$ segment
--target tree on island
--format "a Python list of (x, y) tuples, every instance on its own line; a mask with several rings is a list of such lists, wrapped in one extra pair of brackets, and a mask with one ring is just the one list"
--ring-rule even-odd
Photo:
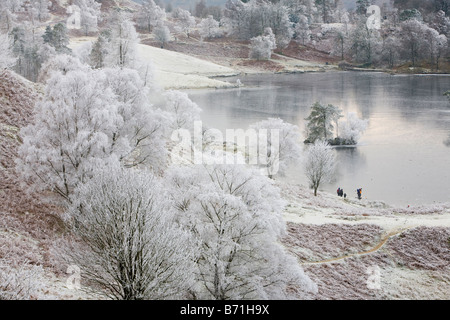
[[(348, 112), (345, 121), (339, 121), (343, 117), (341, 109), (331, 104), (323, 105), (317, 102), (311, 107), (311, 114), (304, 120), (308, 120), (307, 129), (307, 137), (304, 143), (313, 143), (320, 139), (326, 141), (331, 145), (355, 145), (366, 128), (368, 124), (368, 120), (359, 119), (355, 113)], [(336, 130), (336, 136), (333, 135)], [(340, 132), (337, 128), (341, 128)]]
[(445, 92), (444, 95), (445, 96), (446, 96), (450, 103), (450, 90), (449, 90)]
[(309, 116), (304, 120), (308, 120), (307, 129), (307, 139), (304, 141), (307, 143), (314, 143), (318, 139), (322, 139), (326, 141), (330, 140), (333, 136), (334, 126), (337, 122), (342, 116), (342, 111), (337, 107), (331, 104), (326, 105), (316, 102), (311, 108), (311, 112)]
[(340, 123), (341, 132), (340, 136), (335, 139), (337, 143), (333, 144), (355, 145), (359, 139), (362, 133), (366, 130), (368, 123), (368, 119), (359, 119), (355, 113), (349, 112), (347, 115), (346, 120)]

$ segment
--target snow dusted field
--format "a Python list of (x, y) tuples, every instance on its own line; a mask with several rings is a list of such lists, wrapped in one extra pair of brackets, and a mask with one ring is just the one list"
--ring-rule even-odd
[(140, 57), (145, 61), (152, 62), (155, 68), (155, 80), (162, 88), (167, 89), (202, 88), (221, 88), (234, 87), (235, 85), (228, 82), (208, 78), (211, 77), (223, 77), (236, 75), (240, 73), (230, 68), (225, 67), (203, 60), (183, 54), (146, 45), (140, 44), (138, 50)]
[[(225, 77), (237, 75), (239, 71), (181, 53), (171, 51), (142, 44), (138, 44), (138, 54), (143, 63), (149, 63), (154, 70), (154, 79), (156, 84), (163, 89), (186, 89), (209, 88), (227, 88), (236, 87), (236, 83), (231, 83), (224, 80), (212, 79), (212, 77)], [(93, 42), (97, 39), (90, 37), (82, 37), (78, 38), (72, 38), (69, 47), (74, 49), (88, 42)]]

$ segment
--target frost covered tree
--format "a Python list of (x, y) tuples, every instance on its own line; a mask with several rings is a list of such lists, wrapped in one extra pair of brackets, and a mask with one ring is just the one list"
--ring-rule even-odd
[(297, 23), (299, 22), (301, 16), (305, 16), (308, 20), (308, 23), (312, 23), (317, 13), (317, 9), (316, 5), (315, 0), (282, 0), (279, 2), (289, 10), (289, 15), (292, 22)]
[(334, 125), (342, 116), (342, 111), (337, 107), (330, 104), (326, 105), (317, 102), (311, 107), (311, 111), (309, 115), (305, 120), (308, 120), (307, 127), (307, 142), (314, 143), (318, 139), (322, 139), (327, 141), (333, 138)]
[(401, 41), (405, 54), (409, 59), (413, 67), (415, 67), (418, 59), (419, 59), (423, 50), (425, 38), (425, 34), (428, 28), (424, 23), (416, 19), (408, 19), (400, 24)]
[(184, 129), (192, 129), (194, 121), (200, 120), (200, 116), (201, 110), (199, 106), (191, 100), (189, 98), (187, 93), (179, 91), (173, 90), (166, 90), (163, 95), (165, 101), (163, 105), (161, 106), (162, 110), (168, 112), (168, 117), (170, 122), (169, 126), (171, 130)]
[(49, 8), (51, 5), (51, 1), (47, 0), (32, 0), (30, 3), (30, 8), (32, 16), (40, 22), (47, 20), (50, 16), (49, 12)]
[(93, 44), (89, 59), (90, 63), (92, 67), (97, 69), (105, 67), (107, 57), (108, 53), (108, 48), (111, 34), (110, 34), (109, 30), (105, 30), (100, 33), (97, 39)]
[(222, 34), (222, 29), (221, 31), (219, 22), (214, 19), (212, 15), (210, 15), (206, 18), (202, 19), (198, 26), (199, 28), (199, 32), (202, 39), (209, 39), (217, 37), (220, 37)]
[[(256, 130), (260, 135), (258, 143), (259, 153), (259, 164), (264, 167), (269, 178), (272, 178), (276, 174), (284, 175), (287, 169), (290, 165), (294, 164), (299, 160), (301, 152), (300, 141), (300, 133), (298, 127), (289, 123), (284, 122), (282, 119), (270, 118), (251, 125), (250, 128)], [(261, 133), (267, 133), (267, 140), (264, 134)]]
[(112, 163), (120, 162), (124, 167), (133, 167), (144, 166), (158, 171), (165, 165), (166, 153), (163, 129), (164, 123), (148, 104), (148, 91), (136, 70), (124, 69), (106, 69), (104, 70), (82, 70), (70, 71), (65, 74), (57, 71), (47, 82), (46, 91), (43, 100), (37, 104), (33, 123), (22, 129), (20, 134), (24, 142), (19, 149), (18, 168), (24, 178), (30, 181), (35, 189), (52, 191), (63, 200), (69, 201), (74, 189), (81, 183), (87, 182), (99, 167)]
[(25, 22), (20, 26), (14, 28), (10, 33), (12, 40), (13, 38), (12, 49), (17, 58), (17, 62), (14, 67), (14, 71), (31, 81), (37, 81), (41, 67), (45, 62), (49, 58), (57, 53), (55, 48), (47, 43), (43, 43), (45, 42), (38, 32), (37, 28), (30, 23)]
[(393, 68), (400, 59), (401, 42), (400, 42), (398, 33), (396, 32), (390, 34), (384, 39), (381, 54), (381, 61), (385, 62), (389, 67), (389, 68)]
[(138, 67), (137, 45), (139, 44), (139, 37), (132, 22), (123, 14), (117, 12), (113, 17), (110, 26), (110, 35), (108, 53), (105, 59), (105, 65), (110, 67), (115, 66), (130, 68), (134, 68)]
[(177, 32), (186, 34), (188, 38), (190, 37), (190, 33), (192, 28), (196, 27), (196, 22), (194, 17), (190, 14), (190, 12), (181, 8), (177, 8), (172, 15), (172, 16), (176, 18), (176, 23), (175, 28)]
[(70, 208), (67, 221), (73, 234), (81, 241), (67, 252), (69, 263), (78, 265), (86, 283), (97, 285), (108, 298), (126, 300), (138, 300), (147, 299), (151, 300), (185, 298), (194, 281), (194, 274), (196, 247), (191, 235), (176, 224), (174, 211), (166, 200), (161, 182), (150, 171), (108, 167), (97, 172), (92, 180), (80, 186)]
[(144, 60), (139, 56), (138, 48), (140, 41), (138, 33), (137, 33), (133, 22), (129, 20), (129, 15), (122, 12), (113, 12), (110, 17), (108, 23), (109, 27), (104, 29), (100, 34), (93, 46), (90, 57), (91, 65), (96, 68), (108, 67), (112, 68), (116, 67), (123, 68), (127, 68), (137, 70), (139, 74), (147, 86), (152, 86), (153, 80), (153, 67), (152, 63)]
[(276, 45), (278, 49), (283, 49), (287, 47), (292, 39), (294, 32), (293, 24), (289, 16), (289, 12), (287, 8), (279, 3), (276, 3), (271, 6), (269, 17), (270, 22), (268, 27), (270, 27), (275, 35), (276, 41)]
[(447, 50), (447, 37), (443, 34), (439, 34), (439, 32), (432, 28), (428, 27), (424, 32), (425, 36), (424, 41), (424, 55), (428, 55), (430, 63), (435, 66), (436, 70), (439, 70), (439, 64), (440, 58), (444, 55)]
[(438, 34), (450, 35), (450, 19), (445, 13), (443, 10), (440, 10), (434, 14), (430, 23), (430, 27), (434, 29), (440, 33)]
[(189, 167), (174, 168), (167, 175), (167, 184), (172, 187), (171, 200), (179, 212), (178, 220), (195, 235), (200, 244), (200, 248), (196, 274), (197, 285), (193, 289), (191, 293), (193, 299), (215, 299), (219, 300), (232, 299), (283, 299), (297, 297), (302, 297), (302, 293), (309, 290), (316, 290), (315, 286), (302, 270), (294, 257), (290, 256), (278, 241), (285, 231), (285, 227), (282, 217), (283, 205), (278, 188), (272, 185), (269, 179), (244, 165), (198, 165)]
[(335, 166), (335, 156), (330, 146), (326, 141), (318, 139), (313, 144), (309, 145), (305, 155), (304, 166), (305, 174), (310, 184), (310, 186), (314, 191), (314, 196), (317, 196), (317, 191), (320, 185), (324, 182), (329, 181), (332, 177), (334, 172)]
[(288, 8), (280, 2), (271, 2), (263, 0), (251, 0), (246, 3), (235, 0), (228, 0), (225, 6), (223, 24), (224, 24), (228, 34), (238, 38), (248, 40), (252, 38), (260, 36), (264, 34), (266, 29), (270, 27), (275, 36), (279, 50), (285, 48), (289, 43), (293, 35), (293, 22), (290, 18), (290, 13)]
[(25, 0), (2, 0), (0, 3), (0, 32), (9, 33), (17, 24), (17, 17), (16, 13), (18, 13), (22, 8), (23, 3), (24, 4)]
[(417, 9), (415, 8), (411, 8), (413, 9), (406, 9), (401, 11), (399, 15), (399, 17), (400, 21), (415, 20), (419, 21), (423, 21), (422, 13)]
[(137, 24), (139, 28), (147, 30), (148, 32), (152, 32), (152, 28), (157, 26), (158, 24), (166, 19), (166, 13), (164, 9), (159, 6), (152, 0), (143, 0), (141, 10), (138, 11), (136, 15)]
[(161, 22), (157, 24), (153, 31), (153, 34), (156, 40), (160, 43), (162, 49), (164, 46), (168, 41), (169, 43), (171, 36), (170, 29), (162, 22)]
[(45, 32), (43, 36), (44, 43), (48, 44), (55, 48), (58, 53), (70, 53), (71, 51), (68, 45), (70, 42), (66, 25), (62, 23), (58, 23), (52, 28), (51, 26), (47, 26)]
[(367, 8), (371, 5), (371, 1), (369, 0), (356, 0), (356, 13), (360, 14), (361, 15), (365, 15), (367, 11)]
[(299, 41), (302, 45), (305, 45), (310, 40), (311, 36), (310, 24), (308, 22), (307, 16), (301, 15), (298, 17), (298, 21), (295, 26), (294, 33), (295, 39)]
[(334, 54), (340, 57), (341, 60), (344, 60), (345, 58), (346, 45), (349, 38), (347, 34), (341, 30), (338, 30), (334, 38), (334, 46), (332, 52)]
[(357, 143), (360, 138), (361, 134), (365, 131), (368, 125), (368, 119), (360, 119), (354, 112), (349, 112), (345, 120), (341, 122), (340, 126), (340, 133), (339, 138), (343, 141), (342, 144), (349, 144), (353, 145)]
[(364, 20), (360, 20), (353, 27), (350, 33), (347, 52), (356, 61), (369, 64), (373, 63), (378, 58), (378, 54), (381, 52), (382, 46), (382, 40), (378, 30), (368, 28)]
[(317, 13), (318, 13), (323, 23), (331, 23), (332, 21), (334, 10), (334, 0), (315, 0), (315, 4), (317, 9)]
[(64, 75), (71, 71), (88, 71), (88, 67), (82, 63), (79, 59), (73, 56), (65, 54), (58, 54), (51, 57), (42, 65), (37, 82), (45, 84), (52, 76), (55, 72), (60, 73)]
[(15, 56), (14, 58), (13, 49), (13, 39), (11, 39), (8, 35), (0, 33), (0, 67), (1, 69), (6, 68), (10, 68), (14, 66), (16, 62), (17, 58)]
[(93, 49), (93, 44), (91, 41), (87, 41), (73, 48), (73, 56), (80, 60), (81, 63), (85, 65), (91, 65), (91, 53)]
[(270, 59), (273, 50), (276, 49), (276, 39), (273, 33), (271, 28), (266, 28), (264, 34), (265, 35), (258, 36), (250, 39), (250, 58), (260, 60), (266, 60)]
[(249, 13), (247, 9), (248, 5), (241, 1), (235, 0), (229, 0), (225, 3), (224, 16), (221, 23), (226, 27), (226, 32), (228, 35), (232, 35), (240, 39), (247, 39), (252, 37), (249, 33), (248, 28)]
[(80, 10), (80, 26), (84, 30), (86, 37), (89, 33), (98, 31), (98, 23), (101, 17), (101, 3), (94, 0), (74, 0), (73, 4), (77, 6)]
[(22, 8), (23, 4), (27, 1), (25, 0), (2, 0), (0, 5), (0, 9), (7, 9), (14, 13), (17, 12), (19, 12)]

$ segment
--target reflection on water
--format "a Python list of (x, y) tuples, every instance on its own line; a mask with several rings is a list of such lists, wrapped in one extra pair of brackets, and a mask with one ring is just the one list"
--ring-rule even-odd
[[(378, 73), (328, 72), (290, 75), (251, 75), (240, 78), (246, 86), (238, 89), (218, 90), (188, 90), (189, 95), (203, 109), (202, 120), (206, 125), (222, 130), (229, 128), (246, 128), (252, 123), (272, 117), (279, 117), (288, 122), (298, 125), (303, 133), (305, 128), (304, 118), (308, 116), (311, 105), (317, 101), (326, 104), (330, 103), (343, 109), (343, 115), (354, 111), (360, 118), (369, 119), (369, 126), (356, 148), (336, 148), (338, 168), (334, 181), (322, 188), (333, 193), (339, 186), (347, 190), (351, 196), (356, 196), (356, 188), (363, 187), (363, 197), (373, 200), (382, 200), (389, 203), (402, 205), (450, 201), (450, 135), (450, 105), (443, 93), (450, 89), (450, 77), (435, 75), (416, 76), (412, 75), (391, 75)], [(296, 167), (287, 178), (307, 185), (301, 168)]]
[(444, 145), (447, 145), (445, 146), (450, 147), (450, 133), (448, 137), (444, 142)]

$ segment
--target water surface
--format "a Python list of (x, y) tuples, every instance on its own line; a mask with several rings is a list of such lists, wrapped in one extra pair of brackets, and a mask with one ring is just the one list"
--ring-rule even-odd
[[(329, 72), (316, 73), (273, 75), (251, 75), (239, 77), (245, 87), (238, 89), (210, 90), (188, 90), (189, 96), (203, 109), (202, 120), (205, 125), (222, 130), (239, 128), (246, 129), (252, 123), (272, 117), (278, 117), (288, 122), (298, 125), (303, 135), (306, 124), (304, 120), (309, 114), (311, 105), (317, 101), (326, 104), (330, 103), (343, 109), (343, 113), (356, 112), (360, 118), (369, 119), (369, 126), (355, 148), (335, 148), (338, 167), (334, 181), (322, 186), (322, 190), (333, 192), (340, 186), (351, 197), (356, 197), (356, 189), (362, 186), (364, 199), (379, 200), (395, 205), (427, 204), (450, 201), (450, 104), (443, 93), (450, 89), (450, 75), (392, 75), (381, 73)], [(308, 185), (301, 166), (291, 169), (285, 179)]]

